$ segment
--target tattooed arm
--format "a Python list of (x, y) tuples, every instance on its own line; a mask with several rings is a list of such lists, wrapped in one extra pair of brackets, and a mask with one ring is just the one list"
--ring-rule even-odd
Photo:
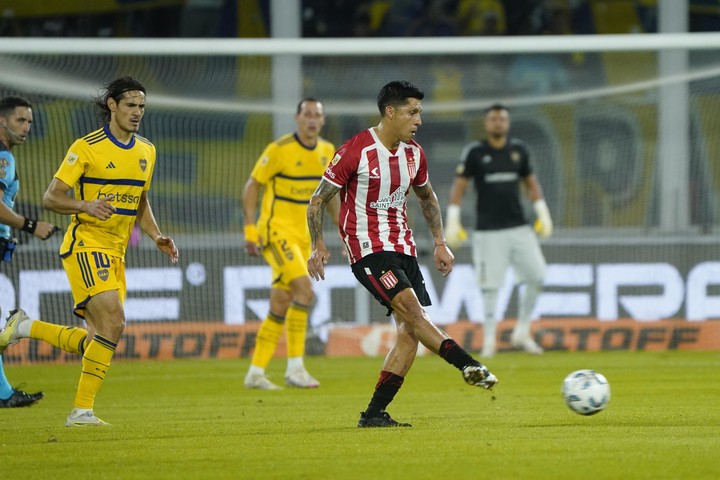
[(452, 271), (454, 261), (454, 256), (447, 246), (444, 236), (441, 211), (437, 197), (432, 188), (429, 182), (422, 186), (414, 186), (413, 189), (418, 197), (422, 213), (431, 231), (434, 241), (434, 255), (436, 267), (445, 277)]
[(308, 271), (311, 277), (317, 280), (324, 279), (324, 266), (330, 258), (330, 254), (325, 245), (323, 238), (323, 220), (325, 210), (328, 204), (338, 192), (339, 188), (322, 179), (310, 200), (307, 212), (307, 219), (312, 245), (312, 252), (308, 262)]

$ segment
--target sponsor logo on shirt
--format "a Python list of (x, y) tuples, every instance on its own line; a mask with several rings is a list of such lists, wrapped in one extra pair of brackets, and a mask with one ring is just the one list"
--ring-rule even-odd
[(511, 151), (510, 156), (511, 160), (516, 163), (520, 161), (521, 157), (521, 156), (520, 152), (516, 151)]
[(142, 198), (138, 195), (134, 195), (121, 193), (112, 193), (98, 192), (97, 198), (101, 198), (112, 195), (114, 198), (111, 200), (116, 203), (120, 203), (139, 204), (140, 198)]
[(515, 172), (499, 172), (495, 173), (486, 174), (484, 177), (486, 183), (503, 183), (516, 181), (518, 178), (518, 174)]
[(370, 203), (370, 207), (381, 210), (387, 210), (391, 208), (401, 208), (404, 206), (406, 197), (405, 193), (402, 189), (402, 187), (398, 187), (392, 194), (386, 197), (377, 200)]
[(492, 162), (492, 157), (489, 155), (484, 155), (481, 160), (483, 164), (487, 164), (491, 162)]
[(292, 186), (290, 190), (290, 191), (293, 196), (297, 196), (309, 199), (315, 191), (315, 188), (311, 187), (304, 188)]

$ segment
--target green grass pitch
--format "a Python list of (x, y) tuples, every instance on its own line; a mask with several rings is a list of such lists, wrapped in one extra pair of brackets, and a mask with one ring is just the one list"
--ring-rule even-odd
[[(382, 362), (380, 358), (307, 358), (308, 369), (323, 382), (317, 390), (247, 391), (241, 386), (248, 360), (225, 360), (149, 362), (115, 362), (96, 404), (96, 414), (114, 425), (106, 428), (66, 429), (63, 422), (71, 406), (79, 365), (7, 366), (6, 373), (14, 382), (28, 382), (27, 390), (43, 389), (47, 397), (31, 408), (0, 410), (0, 470), (3, 478), (211, 479), (467, 479), (720, 479), (720, 352), (651, 352), (549, 353), (539, 357), (513, 353), (501, 354), (486, 363), (501, 381), (493, 393), (465, 385), (459, 372), (434, 355), (418, 359), (388, 411), (399, 420), (414, 424), (410, 429), (358, 429), (355, 425), (371, 394)], [(571, 412), (561, 400), (560, 385), (567, 372), (588, 367), (604, 373), (611, 384), (612, 400), (604, 411), (588, 418)], [(285, 360), (275, 359), (269, 369), (271, 378), (281, 383)]]

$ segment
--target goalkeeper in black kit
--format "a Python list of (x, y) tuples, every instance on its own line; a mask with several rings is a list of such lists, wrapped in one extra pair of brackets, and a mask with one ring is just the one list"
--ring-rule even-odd
[[(528, 151), (522, 141), (509, 137), (510, 117), (508, 109), (497, 103), (486, 110), (485, 119), (486, 139), (466, 145), (451, 189), (446, 221), (446, 235), (449, 246), (455, 248), (468, 238), (461, 224), (460, 205), (468, 183), (472, 181), (476, 192), (476, 219), (475, 230), (470, 238), (474, 265), (479, 286), (482, 290), (485, 318), (484, 323), (482, 357), (492, 357), (496, 352), (496, 333), (498, 293), (509, 266), (513, 268), (516, 282), (526, 286), (520, 292), (518, 316), (511, 338), (512, 346), (532, 354), (542, 354), (544, 349), (533, 340), (530, 331), (531, 314), (542, 288), (546, 265), (538, 238), (547, 238), (552, 234), (553, 223), (538, 180), (533, 171)], [(537, 216), (534, 231), (524, 213), (520, 200), (520, 184), (523, 184)]]

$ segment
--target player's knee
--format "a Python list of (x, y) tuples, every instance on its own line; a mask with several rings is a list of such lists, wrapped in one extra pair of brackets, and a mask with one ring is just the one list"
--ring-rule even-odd
[(123, 313), (119, 312), (109, 316), (107, 324), (109, 329), (113, 333), (115, 338), (119, 339), (124, 331), (126, 324), (125, 318)]
[(308, 306), (312, 306), (315, 296), (313, 290), (310, 288), (306, 289), (300, 289), (293, 293), (293, 302)]
[(290, 284), (290, 289), (293, 303), (299, 303), (304, 305), (311, 306), (315, 297), (310, 277), (303, 277), (293, 280)]

